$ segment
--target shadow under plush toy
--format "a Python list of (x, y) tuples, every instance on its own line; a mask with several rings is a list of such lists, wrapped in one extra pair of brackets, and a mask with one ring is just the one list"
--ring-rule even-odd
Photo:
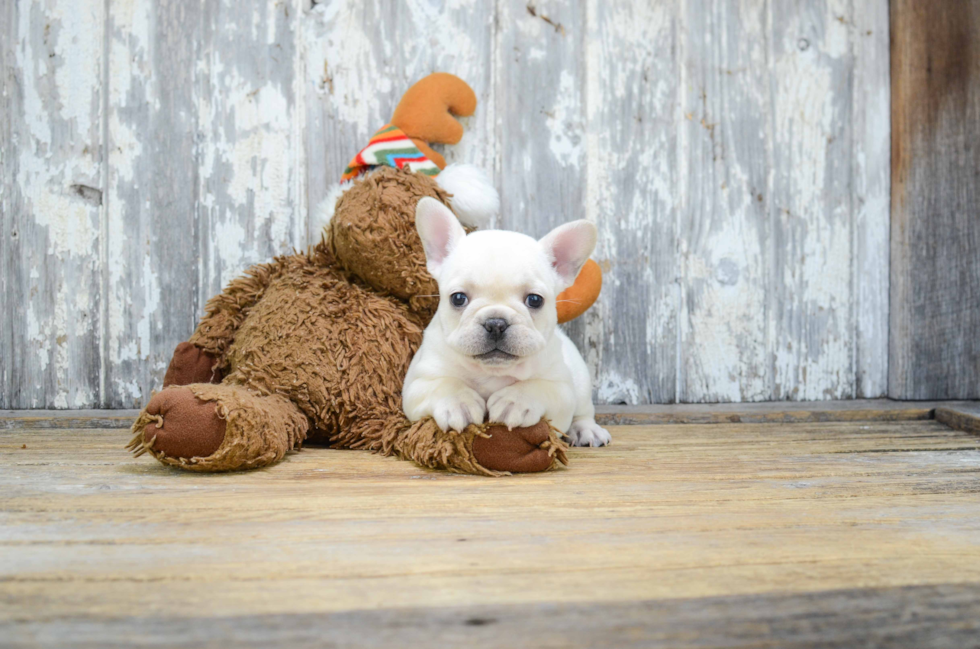
[[(453, 75), (436, 72), (415, 84), (401, 99), (391, 123), (377, 132), (344, 172), (338, 198), (325, 201), (324, 217), (329, 219), (320, 242), (306, 253), (280, 257), (253, 267), (208, 302), (206, 312), (190, 340), (177, 346), (164, 380), (164, 389), (154, 395), (133, 425), (134, 437), (128, 448), (138, 455), (147, 452), (165, 464), (189, 470), (212, 472), (256, 468), (273, 464), (308, 439), (328, 442), (333, 447), (363, 449), (409, 459), (425, 467), (482, 475), (544, 471), (565, 460), (565, 443), (547, 421), (514, 431), (488, 424), (468, 427), (463, 433), (442, 431), (430, 418), (411, 424), (401, 410), (402, 380), (438, 303), (438, 287), (427, 271), (423, 250), (414, 225), (415, 206), (422, 197), (433, 197), (451, 208), (465, 226), (483, 226), (498, 208), (497, 193), (473, 166), (446, 164), (429, 143), (455, 144), (462, 137), (462, 126), (451, 115), (472, 115), (477, 99), (468, 85)], [(559, 314), (564, 322), (582, 313), (597, 297), (602, 275), (591, 261), (561, 304), (576, 307)]]

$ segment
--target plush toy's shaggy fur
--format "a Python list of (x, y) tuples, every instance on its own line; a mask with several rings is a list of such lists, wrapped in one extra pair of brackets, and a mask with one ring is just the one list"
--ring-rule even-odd
[(509, 431), (502, 427), (472, 426), (462, 433), (441, 431), (430, 418), (411, 424), (402, 414), (400, 394), (407, 367), (438, 304), (438, 287), (425, 268), (425, 256), (414, 226), (415, 204), (426, 195), (451, 205), (450, 195), (427, 175), (381, 167), (356, 181), (340, 198), (321, 242), (306, 253), (285, 256), (254, 267), (208, 303), (206, 313), (190, 340), (177, 348), (162, 391), (153, 397), (134, 425), (133, 451), (150, 453), (163, 463), (197, 471), (219, 471), (263, 467), (278, 461), (309, 438), (324, 441), (335, 447), (364, 449), (410, 459), (425, 467), (494, 476), (509, 471), (542, 471), (563, 460), (565, 447), (558, 433), (544, 422), (533, 428)]

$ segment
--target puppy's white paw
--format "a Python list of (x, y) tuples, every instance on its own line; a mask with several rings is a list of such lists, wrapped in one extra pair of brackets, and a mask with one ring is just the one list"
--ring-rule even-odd
[(597, 447), (604, 446), (610, 443), (611, 439), (611, 435), (608, 431), (597, 424), (593, 419), (589, 418), (587, 419), (580, 419), (573, 422), (566, 434), (570, 438), (572, 446), (583, 447)]
[(539, 422), (544, 414), (544, 405), (528, 398), (520, 387), (510, 386), (498, 391), (491, 395), (487, 402), (490, 421), (504, 424), (509, 429), (533, 426)]
[(432, 415), (439, 427), (444, 431), (454, 430), (462, 432), (470, 423), (483, 424), (486, 412), (486, 402), (477, 392), (469, 388), (465, 388), (454, 394), (441, 399), (436, 402)]

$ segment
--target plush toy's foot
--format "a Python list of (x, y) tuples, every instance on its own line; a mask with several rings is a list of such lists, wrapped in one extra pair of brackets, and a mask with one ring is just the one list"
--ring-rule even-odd
[[(473, 456), (483, 467), (495, 471), (516, 473), (539, 472), (549, 469), (554, 461), (550, 443), (551, 429), (547, 421), (543, 420), (533, 426), (508, 430), (504, 425), (494, 425), (486, 427), (481, 435), (474, 437), (472, 447)], [(564, 463), (564, 452), (562, 448), (559, 459)]]
[(133, 425), (134, 436), (127, 448), (137, 456), (149, 451), (161, 463), (193, 471), (214, 472), (258, 468), (279, 462), (289, 450), (298, 449), (306, 438), (309, 422), (295, 404), (281, 397), (256, 395), (239, 385), (194, 384), (166, 388), (154, 396)]
[(453, 472), (492, 476), (499, 476), (511, 473), (540, 472), (555, 468), (558, 463), (567, 464), (565, 453), (567, 446), (559, 433), (545, 419), (531, 427), (508, 430), (505, 426), (497, 424), (471, 425), (463, 432), (442, 431), (432, 418), (426, 418), (411, 425), (408, 430), (401, 433), (395, 445), (396, 452), (401, 456), (428, 468), (448, 470)]
[(143, 428), (143, 438), (151, 444), (153, 450), (173, 458), (208, 457), (218, 450), (225, 437), (226, 421), (217, 415), (218, 402), (199, 400), (190, 389), (184, 387), (164, 390), (154, 395), (144, 411), (152, 421)]
[(215, 357), (190, 342), (182, 342), (177, 345), (164, 378), (164, 387), (175, 385), (181, 386), (199, 383), (220, 383), (222, 379), (221, 370), (214, 369), (218, 361)]

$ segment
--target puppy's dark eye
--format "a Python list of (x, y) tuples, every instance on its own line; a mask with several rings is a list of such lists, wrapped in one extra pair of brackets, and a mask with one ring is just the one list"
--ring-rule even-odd
[(466, 305), (468, 301), (468, 298), (465, 293), (457, 292), (458, 293), (453, 293), (450, 297), (451, 304), (456, 307), (462, 307)]
[(525, 303), (529, 308), (533, 309), (537, 309), (544, 305), (544, 298), (537, 294), (528, 294), (525, 299)]

